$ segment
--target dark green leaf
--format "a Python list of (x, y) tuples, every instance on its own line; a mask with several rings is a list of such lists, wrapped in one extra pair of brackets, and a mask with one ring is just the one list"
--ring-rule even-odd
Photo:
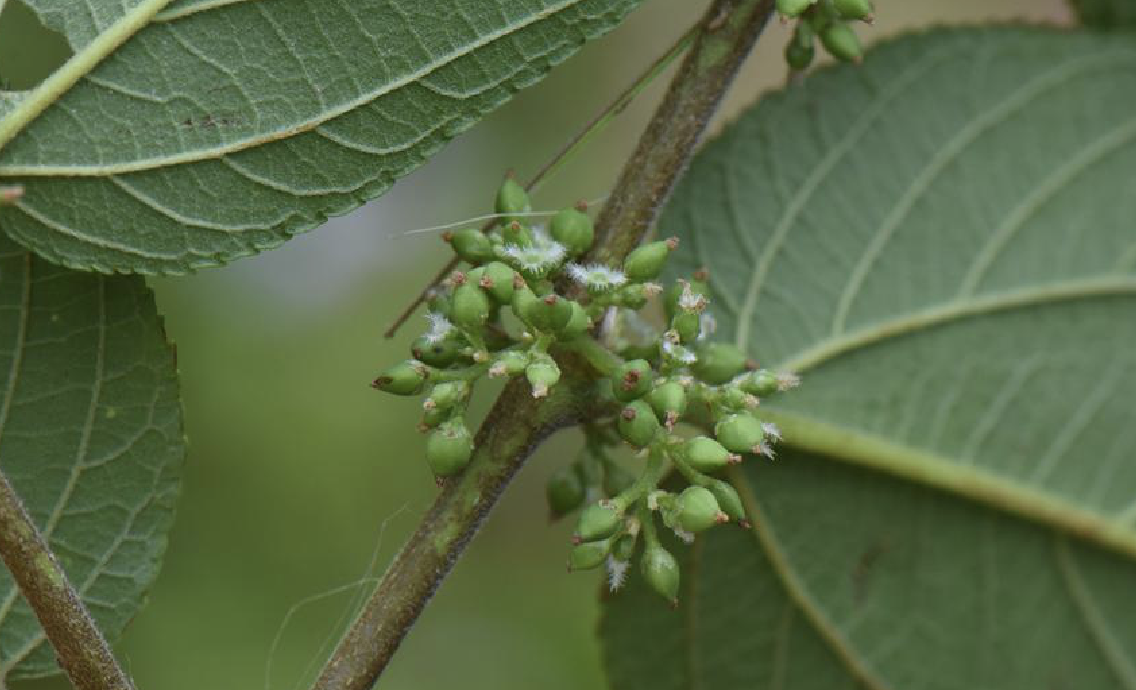
[[(37, 258), (0, 234), (0, 464), (104, 632), (114, 639), (139, 609), (158, 569), (172, 519), (181, 463), (185, 451), (173, 358), (151, 295), (140, 277), (103, 277), (62, 268)], [(0, 678), (43, 675), (55, 671), (54, 655), (37, 622), (6, 571), (0, 570)]]
[[(0, 183), (24, 183), (28, 192), (16, 208), (0, 211), (7, 231), (20, 242), (52, 260), (77, 268), (148, 273), (181, 273), (266, 249), (378, 195), (460, 132), (575, 52), (584, 42), (614, 27), (640, 0), (463, 0), (445, 3), (399, 0), (329, 3), (318, 0), (226, 1), (184, 0), (173, 4), (80, 80), (0, 152)], [(77, 54), (65, 71), (102, 45), (91, 38), (112, 35), (126, 22), (154, 11), (161, 1), (30, 0), (48, 26), (66, 32)], [(0, 134), (42, 97), (34, 92), (0, 119)]]
[(1086, 26), (1101, 29), (1131, 29), (1136, 28), (1136, 0), (1070, 0), (1070, 4), (1082, 23)]

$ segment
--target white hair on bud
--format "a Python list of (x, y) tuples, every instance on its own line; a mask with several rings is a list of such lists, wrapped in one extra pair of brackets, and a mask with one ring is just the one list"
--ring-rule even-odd
[(424, 338), (431, 344), (435, 344), (440, 342), (444, 339), (454, 330), (454, 326), (444, 315), (434, 312), (428, 312), (424, 315), (429, 324), (429, 330), (424, 334)]
[(569, 264), (566, 271), (574, 281), (588, 288), (599, 291), (605, 291), (623, 285), (627, 279), (623, 272), (602, 264), (590, 264), (586, 265), (576, 264)]
[(606, 561), (609, 591), (614, 592), (618, 590), (625, 584), (629, 561), (620, 561), (609, 555)]

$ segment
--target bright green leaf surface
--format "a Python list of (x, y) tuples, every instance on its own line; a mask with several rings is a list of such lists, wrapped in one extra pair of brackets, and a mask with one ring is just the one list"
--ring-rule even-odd
[[(155, 578), (173, 516), (184, 446), (174, 365), (151, 294), (140, 277), (103, 277), (64, 269), (37, 258), (7, 238), (0, 238), (0, 467), (6, 473), (105, 633), (114, 639), (141, 606), (145, 592)], [(41, 675), (55, 671), (54, 654), (6, 570), (0, 572), (0, 677)]]
[(863, 66), (826, 70), (759, 104), (700, 155), (662, 220), (661, 234), (683, 237), (677, 274), (709, 267), (720, 336), (736, 341), (765, 365), (800, 372), (802, 387), (767, 404), (786, 436), (777, 462), (750, 460), (736, 477), (756, 520), (754, 531), (716, 528), (684, 555), (685, 596), (676, 614), (647, 596), (638, 582), (610, 601), (604, 623), (608, 667), (616, 688), (852, 688), (915, 690), (926, 688), (1136, 688), (1136, 426), (1132, 422), (1136, 369), (1136, 46), (1131, 40), (1023, 29), (936, 31), (890, 43), (871, 53)]
[[(327, 2), (320, 0), (173, 2), (148, 25), (76, 84), (0, 152), (0, 182), (23, 182), (29, 191), (17, 208), (0, 211), (0, 223), (12, 237), (50, 259), (76, 268), (151, 273), (181, 273), (272, 247), (383, 192), (447, 141), (576, 51), (584, 42), (614, 27), (639, 0), (466, 0), (444, 3), (398, 0)], [(47, 25), (69, 31), (79, 59), (97, 43), (83, 43), (92, 31), (101, 30), (123, 3), (91, 0), (82, 3), (33, 1)], [(75, 5), (117, 6), (86, 21)], [(35, 98), (35, 94), (7, 115), (12, 119)]]

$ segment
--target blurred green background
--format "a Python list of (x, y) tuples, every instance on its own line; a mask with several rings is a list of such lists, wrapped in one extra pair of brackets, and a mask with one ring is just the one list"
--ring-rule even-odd
[[(413, 233), (421, 228), (486, 213), (503, 171), (514, 167), (522, 178), (532, 174), (566, 139), (702, 13), (705, 0), (647, 0), (629, 21), (454, 142), (384, 197), (274, 251), (191, 277), (151, 281), (178, 352), (190, 449), (179, 512), (164, 568), (147, 605), (116, 648), (140, 690), (286, 689), (305, 688), (352, 611), (436, 493), (421, 455), (417, 402), (380, 395), (367, 385), (379, 369), (400, 358), (423, 323), (419, 316), (392, 342), (381, 337), (386, 326), (448, 256), (436, 233)], [(566, 431), (538, 451), (417, 624), (378, 687), (384, 690), (604, 688), (595, 634), (600, 575), (564, 572), (569, 524), (548, 525), (542, 487), (550, 471), (576, 453), (580, 438)], [(549, 183), (533, 202), (549, 209), (606, 194), (666, 83), (661, 78), (616, 123)], [(868, 42), (928, 24), (1005, 20), (1067, 22), (1067, 12), (1059, 0), (878, 0), (878, 24), (859, 32)], [(37, 64), (65, 56), (65, 48), (34, 35), (17, 0), (12, 0), (0, 20), (0, 72), (12, 82), (35, 79)], [(785, 69), (779, 55), (790, 31), (774, 21), (724, 108), (718, 127), (761, 93), (784, 83)], [(16, 684), (20, 690), (66, 688), (66, 682), (57, 679)]]

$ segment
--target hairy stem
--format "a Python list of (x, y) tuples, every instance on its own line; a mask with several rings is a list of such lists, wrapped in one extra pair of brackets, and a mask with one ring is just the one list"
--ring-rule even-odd
[(117, 664), (105, 640), (57, 561), (33, 523), (6, 477), (0, 472), (0, 555), (23, 595), (35, 613), (56, 653), (59, 664), (77, 690), (133, 690), (133, 686)]
[[(563, 377), (547, 399), (533, 400), (525, 381), (516, 379), (506, 387), (477, 435), (474, 458), (464, 473), (448, 482), (322, 670), (312, 690), (367, 690), (375, 683), (417, 617), (511, 479), (539, 443), (555, 429), (596, 416), (593, 359), (603, 368), (602, 358), (592, 351), (579, 355), (561, 350), (556, 353)], [(597, 221), (598, 241), (591, 258), (617, 264), (641, 241), (685, 167), (723, 95), (772, 13), (773, 0), (715, 0), (700, 24), (695, 41)]]

